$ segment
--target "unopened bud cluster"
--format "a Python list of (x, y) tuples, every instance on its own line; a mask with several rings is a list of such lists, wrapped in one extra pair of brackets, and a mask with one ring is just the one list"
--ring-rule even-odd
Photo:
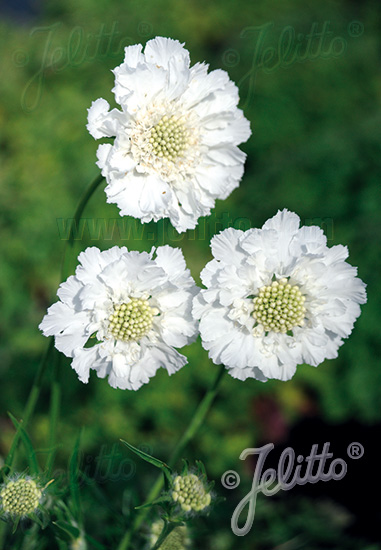
[(278, 281), (273, 281), (271, 285), (260, 287), (258, 296), (253, 299), (254, 307), (253, 316), (266, 332), (269, 331), (285, 333), (297, 326), (303, 326), (306, 310), (304, 305), (305, 299), (298, 286), (289, 284), (287, 278), (283, 278)]
[(160, 158), (163, 157), (169, 160), (175, 160), (184, 150), (187, 147), (189, 135), (184, 126), (183, 120), (174, 116), (168, 117), (166, 114), (151, 131), (151, 136), (149, 140), (152, 146), (153, 153)]
[(114, 312), (109, 317), (109, 331), (114, 338), (124, 341), (134, 340), (138, 340), (144, 336), (151, 329), (153, 316), (157, 313), (156, 308), (151, 308), (149, 304), (148, 300), (137, 298), (131, 298), (129, 302), (120, 304), (114, 306)]
[(194, 511), (197, 512), (204, 510), (211, 502), (211, 497), (210, 493), (206, 492), (202, 481), (194, 474), (190, 474), (183, 476), (177, 476), (174, 481), (172, 496), (173, 500), (179, 503), (182, 509), (186, 512)]
[(42, 495), (42, 491), (38, 487), (36, 483), (31, 479), (20, 479), (16, 481), (10, 481), (1, 489), (0, 494), (2, 507), (5, 512), (15, 516), (23, 516), (33, 513), (37, 508)]

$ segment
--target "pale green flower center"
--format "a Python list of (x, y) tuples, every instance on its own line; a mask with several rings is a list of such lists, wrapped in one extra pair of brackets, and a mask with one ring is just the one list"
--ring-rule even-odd
[(18, 481), (10, 482), (1, 490), (0, 494), (3, 510), (7, 513), (14, 515), (21, 516), (29, 514), (35, 511), (39, 504), (39, 501), (42, 495), (42, 492), (33, 480), (19, 479)]
[(209, 505), (211, 501), (211, 495), (205, 491), (204, 485), (196, 475), (192, 474), (184, 476), (177, 476), (174, 481), (174, 489), (172, 493), (172, 497), (174, 501), (179, 503), (182, 509), (187, 512), (192, 511), (201, 511)]
[(152, 146), (153, 153), (158, 157), (162, 158), (163, 157), (169, 160), (173, 160), (180, 156), (187, 147), (189, 140), (189, 133), (184, 125), (183, 119), (174, 116), (168, 117), (166, 114), (151, 130), (151, 136), (149, 140)]
[(115, 305), (113, 313), (109, 317), (109, 323), (108, 330), (114, 338), (123, 341), (138, 340), (148, 333), (152, 326), (153, 316), (157, 313), (154, 308), (150, 307), (148, 300), (137, 298), (131, 298), (129, 302)]
[(261, 287), (257, 296), (253, 299), (254, 307), (253, 316), (266, 332), (271, 331), (285, 333), (297, 326), (303, 326), (306, 310), (304, 305), (305, 299), (298, 286), (289, 284), (287, 278), (283, 278), (278, 281), (273, 281), (271, 285)]

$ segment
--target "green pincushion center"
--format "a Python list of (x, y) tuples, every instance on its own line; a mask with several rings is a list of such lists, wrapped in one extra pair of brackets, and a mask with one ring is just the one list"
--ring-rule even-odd
[(151, 143), (153, 152), (157, 157), (164, 158), (168, 160), (175, 160), (187, 148), (189, 139), (189, 133), (185, 127), (182, 119), (174, 116), (169, 117), (165, 115), (151, 130), (151, 136), (149, 142)]
[(266, 332), (271, 331), (279, 333), (285, 333), (297, 326), (303, 326), (306, 310), (304, 305), (305, 299), (298, 286), (289, 284), (287, 278), (283, 278), (278, 281), (273, 281), (271, 285), (261, 287), (257, 296), (253, 299), (254, 305), (254, 310), (252, 314), (258, 323), (263, 326)]
[(148, 300), (137, 298), (131, 298), (129, 302), (115, 305), (113, 313), (109, 317), (109, 324), (108, 329), (111, 335), (116, 339), (124, 341), (138, 340), (148, 333), (152, 326), (152, 321), (154, 314), (154, 309), (150, 307)]

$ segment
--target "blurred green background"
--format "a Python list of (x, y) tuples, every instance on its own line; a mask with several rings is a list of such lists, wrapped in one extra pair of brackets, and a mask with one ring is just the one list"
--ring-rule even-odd
[[(381, 199), (380, 190), (380, 5), (375, 1), (233, 1), (211, 2), (176, 0), (137, 2), (48, 1), (3, 4), (0, 40), (1, 69), (0, 138), (1, 173), (0, 198), (2, 237), (0, 241), (1, 346), (0, 351), (0, 455), (6, 455), (14, 431), (5, 411), (20, 416), (46, 341), (37, 328), (48, 306), (55, 300), (67, 224), (85, 187), (98, 173), (95, 154), (98, 144), (86, 131), (87, 107), (100, 96), (113, 103), (111, 69), (123, 61), (123, 47), (161, 35), (179, 39), (190, 51), (192, 63), (207, 60), (211, 69), (224, 68), (240, 88), (241, 106), (252, 125), (252, 138), (241, 147), (248, 155), (242, 186), (225, 201), (218, 201), (211, 217), (200, 221), (199, 229), (180, 236), (165, 223), (142, 225), (132, 219), (121, 229), (117, 207), (106, 204), (103, 189), (98, 189), (86, 210), (87, 225), (78, 234), (71, 266), (78, 252), (91, 244), (104, 249), (116, 244), (144, 251), (164, 242), (182, 248), (195, 280), (210, 257), (209, 242), (213, 234), (228, 226), (244, 229), (260, 226), (280, 208), (296, 211), (304, 224), (319, 224), (326, 232), (329, 245), (348, 244), (350, 260), (368, 286), (368, 303), (338, 358), (314, 368), (300, 365), (292, 381), (261, 384), (251, 379), (243, 383), (227, 376), (215, 406), (186, 455), (191, 459), (201, 459), (227, 500), (207, 519), (194, 521), (194, 547), (213, 550), (244, 549), (381, 548), (363, 536), (347, 538), (345, 521), (336, 521), (339, 512), (320, 511), (308, 501), (298, 500), (291, 515), (283, 501), (262, 497), (253, 531), (239, 540), (230, 531), (230, 517), (238, 501), (249, 490), (253, 473), (238, 460), (243, 449), (257, 445), (266, 435), (257, 403), (274, 402), (284, 425), (293, 426), (313, 408), (321, 421), (338, 428), (350, 420), (375, 428), (381, 420), (381, 380), (379, 335)], [(116, 444), (121, 437), (165, 460), (216, 372), (199, 341), (184, 351), (190, 363), (169, 380), (164, 370), (137, 392), (114, 390), (93, 375), (88, 385), (81, 384), (65, 359), (62, 363), (63, 400), (59, 428), (57, 467), (65, 468), (80, 426), (84, 426), (83, 459), (91, 467), (102, 448), (115, 464), (130, 456)], [(124, 485), (110, 478), (100, 486), (104, 501), (87, 487), (83, 490), (90, 534), (111, 547), (120, 539), (130, 515), (130, 502), (141, 502), (157, 473), (133, 460), (137, 471)], [(40, 450), (48, 445), (49, 373), (29, 432)], [(234, 493), (222, 492), (219, 478), (228, 468), (241, 472), (242, 484)], [(288, 59), (279, 60), (279, 48), (292, 38)], [(41, 549), (50, 537), (41, 534)], [(315, 33), (306, 52), (308, 33)]]

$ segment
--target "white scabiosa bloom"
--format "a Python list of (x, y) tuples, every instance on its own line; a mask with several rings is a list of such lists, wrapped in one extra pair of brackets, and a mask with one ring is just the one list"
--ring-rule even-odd
[(191, 312), (192, 300), (197, 292), (197, 288), (187, 268), (181, 251), (167, 246), (156, 248), (156, 255), (154, 259), (154, 249), (148, 254), (115, 247), (102, 252), (95, 247), (87, 249), (78, 256), (79, 264), (76, 273), (61, 284), (57, 293), (60, 300), (51, 306), (39, 327), (45, 336), (55, 335), (55, 347), (67, 356), (73, 358), (72, 365), (82, 382), (88, 382), (90, 369), (94, 369), (99, 377), (107, 377), (111, 387), (136, 390), (153, 377), (159, 367), (165, 367), (170, 375), (186, 364), (186, 358), (175, 350), (191, 342), (197, 336), (197, 324), (192, 318)]
[(108, 102), (101, 98), (93, 102), (88, 114), (88, 129), (93, 138), (116, 137), (114, 144), (101, 144), (97, 151), (98, 164), (108, 184), (106, 188), (107, 201), (118, 205), (121, 215), (129, 215), (138, 218), (143, 222), (169, 217), (172, 224), (179, 232), (194, 228), (200, 216), (209, 215), (216, 199), (224, 199), (238, 186), (243, 173), (245, 154), (237, 147), (251, 136), (249, 123), (237, 106), (239, 99), (238, 90), (225, 71), (216, 69), (208, 74), (208, 65), (199, 62), (190, 68), (189, 52), (176, 40), (159, 37), (147, 42), (144, 53), (140, 44), (125, 48), (124, 62), (113, 71), (115, 75), (114, 96), (121, 109), (110, 109)]
[(209, 350), (209, 355), (216, 364), (225, 364), (233, 377), (244, 380), (250, 377), (264, 381), (268, 378), (287, 380), (292, 377), (298, 364), (305, 363), (316, 366), (326, 359), (335, 358), (343, 341), (351, 332), (354, 322), (361, 312), (359, 305), (366, 302), (365, 284), (356, 276), (358, 270), (345, 262), (349, 252), (346, 247), (339, 245), (328, 248), (323, 231), (317, 226), (299, 227), (299, 216), (284, 209), (267, 221), (261, 229), (251, 229), (245, 232), (229, 228), (213, 238), (211, 244), (214, 259), (206, 265), (201, 274), (202, 281), (207, 288), (194, 299), (193, 316), (200, 320), (200, 332), (204, 348)]

